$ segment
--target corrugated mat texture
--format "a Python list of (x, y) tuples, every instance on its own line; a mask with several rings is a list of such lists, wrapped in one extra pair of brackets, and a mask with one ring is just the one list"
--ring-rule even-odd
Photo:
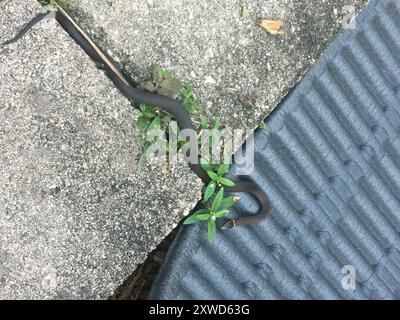
[[(400, 29), (400, 1), (371, 1), (358, 17), (355, 30), (346, 29), (274, 113), (267, 120), (267, 129), (257, 131), (255, 137), (255, 171), (247, 178), (258, 183), (268, 194), (273, 205), (272, 216), (261, 224), (219, 233), (216, 241), (212, 246), (207, 243), (205, 225), (182, 227), (169, 252), (167, 259), (153, 287), (150, 298), (158, 299), (400, 299)], [(356, 290), (342, 288), (342, 267), (352, 265), (356, 272)], [(257, 212), (257, 204), (250, 196), (243, 196), (234, 208), (233, 216), (248, 210)]]

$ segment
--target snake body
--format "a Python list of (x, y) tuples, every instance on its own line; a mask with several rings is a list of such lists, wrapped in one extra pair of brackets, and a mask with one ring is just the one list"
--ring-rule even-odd
[[(177, 122), (180, 129), (195, 129), (190, 116), (186, 110), (180, 103), (173, 99), (136, 88), (130, 84), (108, 56), (104, 53), (70, 16), (61, 6), (57, 5), (57, 20), (68, 33), (94, 61), (103, 65), (106, 72), (115, 85), (126, 97), (137, 105), (144, 104), (156, 106), (165, 111), (173, 115)], [(266, 194), (256, 183), (248, 181), (238, 181), (234, 187), (225, 187), (225, 191), (229, 193), (240, 193), (245, 192), (251, 194), (258, 202), (260, 207), (257, 214), (242, 216), (236, 219), (228, 219), (220, 226), (223, 231), (234, 227), (260, 223), (268, 217), (271, 209), (270, 202)], [(192, 162), (186, 157), (189, 166), (204, 183), (208, 184), (211, 180), (207, 173), (200, 164)], [(30, 21), (18, 34), (15, 38), (10, 40), (3, 44), (4, 45), (12, 43), (20, 39), (26, 32), (47, 15), (42, 13)]]
[(48, 15), (49, 12), (44, 13), (43, 11), (42, 13), (40, 13), (34, 17), (26, 24), (25, 24), (17, 34), (16, 36), (2, 43), (1, 46), (5, 46), (16, 42), (19, 40), (33, 27)]

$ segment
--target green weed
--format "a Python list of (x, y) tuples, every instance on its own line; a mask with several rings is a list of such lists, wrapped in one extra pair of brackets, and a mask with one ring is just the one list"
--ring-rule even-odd
[(41, 5), (46, 6), (44, 5), (49, 5), (54, 8), (56, 7), (56, 5), (58, 2), (64, 5), (66, 5), (67, 4), (69, 0), (38, 0)]
[(211, 245), (216, 237), (216, 220), (219, 218), (226, 217), (229, 212), (228, 209), (238, 200), (233, 196), (224, 199), (224, 190), (222, 187), (211, 201), (206, 201), (206, 208), (195, 212), (194, 214), (187, 218), (184, 222), (185, 225), (188, 225), (203, 221), (207, 221), (208, 233), (208, 240)]
[[(138, 124), (141, 135), (135, 139), (144, 142), (144, 151), (139, 160), (139, 164), (144, 164), (147, 160), (146, 156), (148, 149), (152, 147), (155, 143), (160, 143), (161, 148), (163, 148), (161, 144), (165, 144), (165, 150), (167, 155), (172, 152), (175, 146), (179, 150), (187, 141), (179, 138), (179, 128), (176, 122), (171, 115), (156, 107), (143, 104), (139, 106), (139, 111), (135, 114), (138, 118)], [(167, 96), (174, 97), (181, 102), (188, 112), (193, 115), (199, 113), (202, 109), (200, 102), (195, 99), (192, 87), (187, 84), (183, 84), (174, 77), (173, 73), (158, 66), (155, 66), (152, 73), (152, 79), (141, 86), (148, 91)], [(153, 129), (159, 129), (165, 133), (164, 137), (151, 138), (147, 139), (148, 132)], [(173, 136), (166, 136), (170, 126), (173, 131)]]

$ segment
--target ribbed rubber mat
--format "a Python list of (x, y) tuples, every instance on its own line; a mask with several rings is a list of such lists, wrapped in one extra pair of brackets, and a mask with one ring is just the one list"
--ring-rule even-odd
[[(150, 295), (154, 299), (389, 299), (400, 298), (400, 69), (400, 1), (380, 1), (371, 2), (358, 17), (355, 30), (346, 30), (324, 54), (296, 88), (266, 121), (268, 129), (256, 131), (256, 171), (248, 178), (261, 185), (270, 197), (273, 207), (271, 218), (259, 225), (235, 229), (227, 232), (220, 232), (214, 245), (207, 245), (205, 225), (183, 227), (175, 241)], [(249, 196), (243, 196), (234, 209), (234, 215), (249, 209), (255, 212), (258, 206)], [(341, 285), (345, 277), (341, 268), (349, 265), (354, 267), (356, 284), (355, 288)]]

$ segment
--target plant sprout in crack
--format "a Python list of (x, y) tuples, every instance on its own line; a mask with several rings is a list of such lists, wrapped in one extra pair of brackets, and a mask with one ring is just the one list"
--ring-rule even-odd
[[(188, 141), (180, 139), (179, 130), (177, 123), (170, 114), (154, 106), (141, 104), (136, 115), (138, 119), (138, 124), (141, 135), (135, 138), (136, 141), (141, 141), (144, 145), (144, 150), (142, 155), (139, 160), (139, 164), (142, 165), (148, 160), (147, 151), (156, 145), (167, 154), (172, 153), (174, 147), (178, 150)], [(172, 73), (158, 66), (155, 66), (152, 75), (152, 81), (145, 82), (141, 87), (145, 90), (174, 98), (179, 101), (192, 116), (198, 116), (203, 109), (199, 102), (194, 96), (192, 87), (177, 80)], [(148, 133), (157, 128), (162, 134), (153, 135)], [(167, 131), (171, 128), (173, 135), (167, 135)]]
[(210, 196), (207, 202), (203, 197), (203, 203), (205, 204), (205, 208), (197, 211), (185, 220), (183, 224), (188, 225), (203, 221), (207, 221), (208, 233), (208, 240), (210, 244), (215, 240), (216, 234), (216, 219), (226, 217), (229, 212), (228, 209), (239, 199), (233, 195), (224, 199), (224, 188), (221, 188), (215, 196)]
[[(192, 87), (188, 85), (184, 85), (170, 72), (157, 66), (153, 69), (152, 80), (142, 84), (142, 88), (148, 91), (167, 96), (177, 99), (184, 107), (189, 114), (198, 119), (198, 134), (201, 138), (196, 143), (200, 152), (199, 163), (209, 177), (210, 181), (203, 189), (202, 196), (202, 204), (204, 208), (196, 212), (185, 220), (184, 224), (188, 225), (203, 221), (207, 223), (209, 244), (213, 242), (216, 236), (216, 219), (226, 217), (229, 212), (228, 209), (240, 198), (235, 196), (224, 197), (224, 187), (234, 187), (235, 183), (224, 176), (229, 170), (229, 164), (223, 159), (227, 156), (219, 148), (221, 142), (220, 138), (225, 129), (218, 118), (212, 122), (202, 114), (203, 110), (199, 102), (195, 99)], [(144, 151), (139, 160), (139, 164), (143, 165), (149, 158), (150, 151), (159, 150), (166, 155), (174, 154), (188, 142), (186, 139), (181, 139), (177, 122), (166, 112), (154, 106), (141, 104), (137, 112), (138, 124), (141, 135), (135, 139), (144, 143)], [(154, 134), (154, 130), (158, 130), (159, 134)]]

